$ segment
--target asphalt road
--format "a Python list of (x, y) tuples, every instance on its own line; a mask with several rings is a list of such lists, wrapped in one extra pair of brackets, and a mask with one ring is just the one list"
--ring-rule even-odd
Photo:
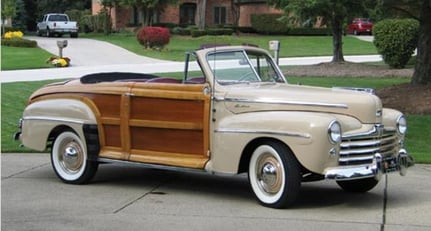
[(320, 230), (342, 231), (349, 230), (379, 231), (384, 230), (431, 230), (431, 180), (431, 165), (417, 165), (409, 169), (408, 175), (404, 177), (392, 173), (380, 182), (376, 188), (366, 194), (354, 194), (343, 192), (333, 181), (325, 181), (303, 184), (300, 199), (293, 208), (281, 210), (266, 208), (258, 204), (249, 188), (246, 176), (225, 177), (202, 174), (165, 171), (126, 166), (101, 165), (94, 181), (87, 185), (70, 185), (62, 183), (55, 175), (51, 167), (48, 154), (2, 154), (1, 168), (2, 210), (2, 230), (166, 230), (184, 231), (203, 230)]

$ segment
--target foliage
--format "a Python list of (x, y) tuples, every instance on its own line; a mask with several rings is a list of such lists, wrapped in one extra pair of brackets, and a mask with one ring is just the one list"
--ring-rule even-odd
[[(260, 33), (265, 34), (285, 34), (289, 31), (289, 27), (286, 23), (279, 20), (282, 16), (281, 14), (252, 14), (250, 20), (251, 18), (251, 24), (254, 30), (255, 30)], [(272, 26), (267, 26), (270, 25)]]
[(191, 36), (194, 37), (198, 37), (208, 35), (218, 36), (221, 35), (232, 35), (233, 31), (233, 29), (229, 28), (214, 28), (212, 29), (204, 29), (206, 30), (192, 29), (190, 32)]
[(325, 27), (319, 28), (301, 27), (297, 27), (299, 28), (290, 28), (288, 32), (288, 35), (292, 35), (309, 36), (314, 36), (331, 35), (332, 33), (330, 28)]
[(50, 64), (56, 67), (68, 67), (70, 65), (71, 59), (67, 57), (64, 57), (52, 56), (46, 60), (46, 63)]
[(417, 45), (418, 39), (418, 34), (419, 24), (416, 20), (412, 19), (386, 19), (375, 24), (373, 28), (374, 38), (374, 43), (376, 46), (378, 51), (382, 56), (384, 61), (390, 66), (394, 68), (402, 68), (406, 65), (413, 53)]
[(301, 25), (305, 22), (309, 22), (313, 25), (319, 22), (323, 25), (327, 25), (332, 29), (333, 41), (333, 62), (340, 62), (344, 61), (342, 46), (343, 31), (346, 20), (350, 17), (356, 16), (356, 14), (363, 14), (369, 5), (374, 2), (370, 0), (353, 1), (349, 0), (272, 0), (268, 0), (269, 3), (274, 4), (285, 11), (285, 17), (292, 25)]
[(33, 40), (22, 39), (24, 34), (20, 31), (9, 31), (5, 33), (2, 38), (1, 43), (4, 46), (23, 47), (37, 47), (37, 42)]
[(137, 39), (141, 45), (142, 45), (146, 48), (154, 48), (161, 49), (166, 45), (169, 43), (170, 37), (170, 33), (168, 29), (167, 28), (159, 27), (144, 27), (140, 29), (139, 29), (137, 33)]

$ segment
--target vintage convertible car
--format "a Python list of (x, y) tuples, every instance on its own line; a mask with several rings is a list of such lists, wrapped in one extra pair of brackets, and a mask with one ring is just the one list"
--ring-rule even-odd
[(399, 111), (383, 108), (380, 99), (367, 89), (321, 88), (289, 84), (267, 51), (253, 46), (224, 46), (201, 49), (186, 54), (185, 73), (179, 78), (131, 73), (102, 73), (86, 75), (81, 78), (48, 85), (36, 91), (31, 97), (20, 121), (20, 131), (14, 136), (27, 147), (42, 151), (50, 148), (53, 169), (60, 179), (66, 183), (81, 184), (89, 182), (95, 174), (99, 163), (132, 163), (154, 168), (204, 171), (213, 174), (233, 174), (248, 173), (250, 185), (257, 199), (265, 206), (277, 208), (287, 207), (295, 201), (299, 193), (301, 182), (328, 179), (334, 179), (345, 191), (364, 192), (373, 188), (379, 181), (382, 174), (396, 171), (403, 175), (414, 162), (403, 147), (406, 130), (406, 119)]

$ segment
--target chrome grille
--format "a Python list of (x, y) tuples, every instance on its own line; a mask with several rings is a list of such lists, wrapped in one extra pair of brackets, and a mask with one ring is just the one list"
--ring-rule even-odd
[(395, 155), (397, 152), (398, 145), (397, 138), (395, 132), (386, 132), (382, 134), (377, 132), (364, 136), (357, 136), (343, 137), (342, 142), (340, 146), (340, 152), (339, 165), (352, 165), (371, 164), (373, 160), (374, 154), (379, 153), (381, 154), (383, 158)]

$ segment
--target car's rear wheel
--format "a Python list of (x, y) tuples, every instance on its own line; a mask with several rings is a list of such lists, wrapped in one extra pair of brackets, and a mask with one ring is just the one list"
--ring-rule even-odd
[(62, 181), (66, 183), (77, 184), (82, 184), (86, 183), (92, 179), (96, 172), (98, 167), (98, 163), (93, 161), (88, 161), (88, 156), (85, 145), (78, 135), (71, 131), (64, 131), (56, 137), (52, 147), (51, 156), (51, 162), (54, 170), (56, 174)]
[(366, 192), (372, 189), (377, 185), (379, 181), (374, 178), (366, 178), (364, 179), (353, 180), (343, 181), (337, 181), (337, 184), (344, 190), (349, 192), (362, 193)]
[(293, 204), (297, 198), (299, 193), (301, 181), (299, 164), (296, 159), (287, 147), (277, 142), (268, 142), (257, 147), (252, 154), (249, 165), (249, 181), (252, 189), (257, 199), (265, 206), (275, 208), (284, 208)]

